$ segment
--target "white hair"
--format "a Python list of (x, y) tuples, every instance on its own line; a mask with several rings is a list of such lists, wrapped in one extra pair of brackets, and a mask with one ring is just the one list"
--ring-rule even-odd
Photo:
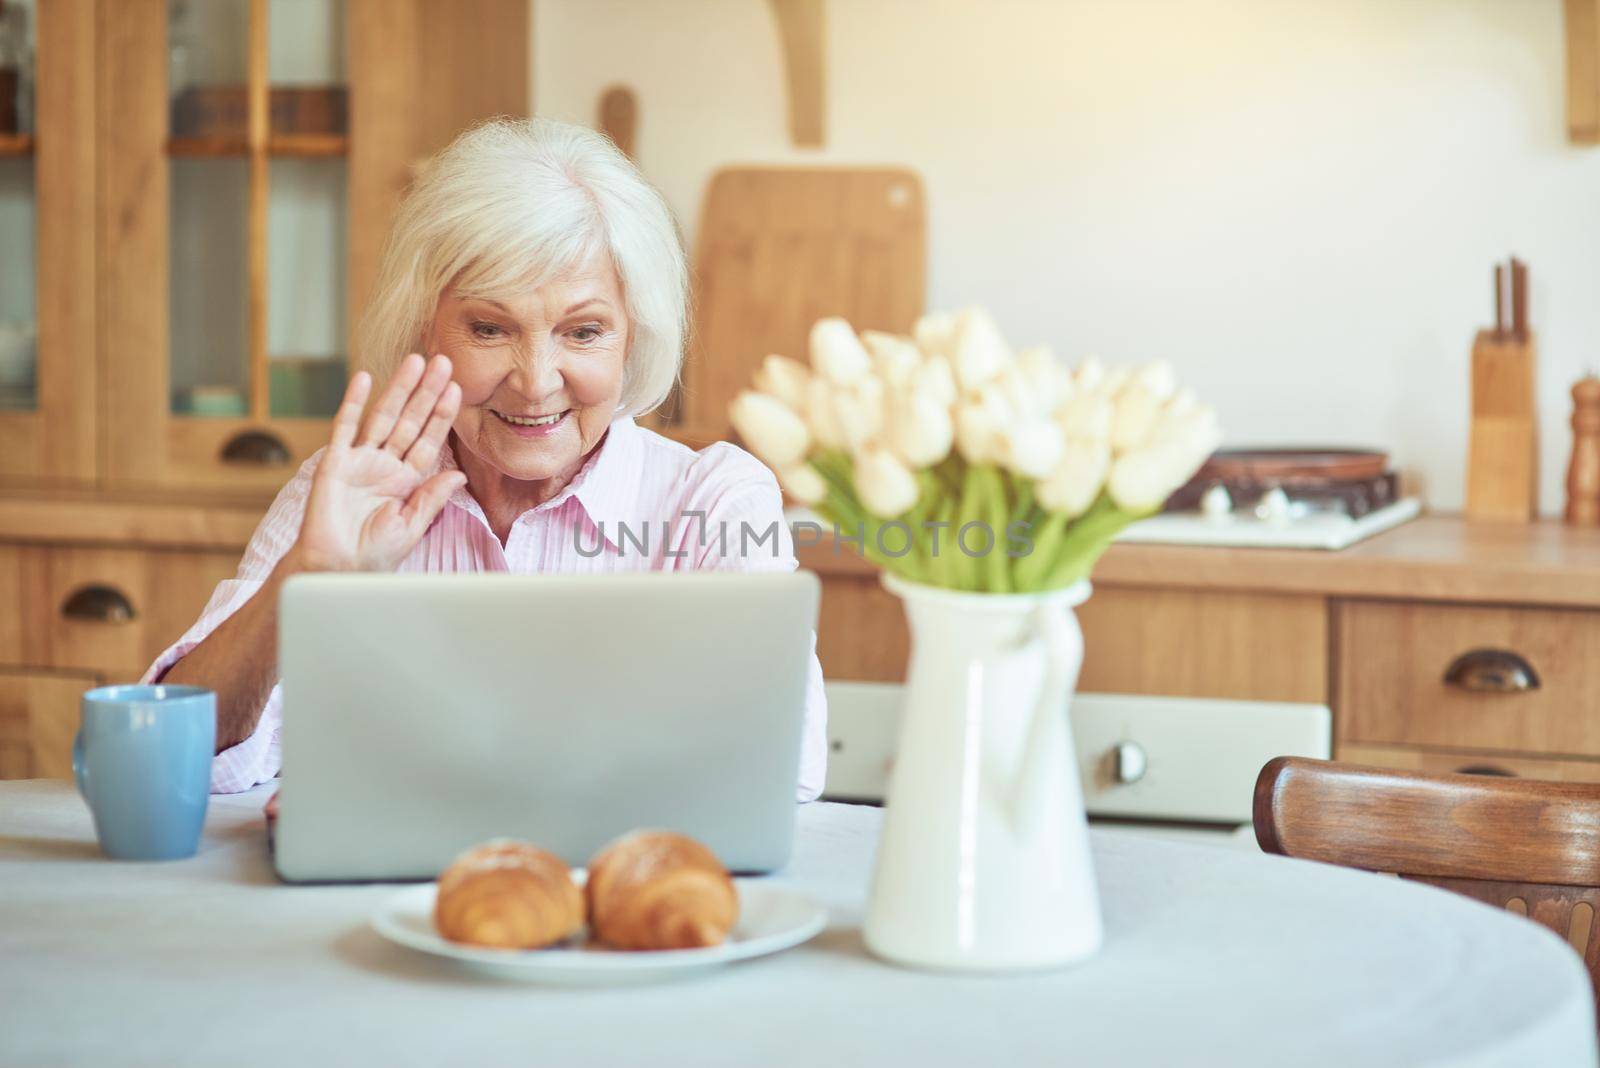
[(408, 352), (417, 351), (443, 292), (452, 285), (464, 296), (502, 302), (582, 263), (600, 247), (608, 251), (621, 282), (631, 331), (618, 413), (632, 416), (651, 411), (665, 401), (680, 371), (687, 323), (688, 275), (680, 234), (663, 197), (609, 139), (582, 126), (535, 118), (490, 120), (465, 131), (422, 167), (400, 208), (385, 247), (375, 289), (360, 325), (360, 357), (381, 384)]

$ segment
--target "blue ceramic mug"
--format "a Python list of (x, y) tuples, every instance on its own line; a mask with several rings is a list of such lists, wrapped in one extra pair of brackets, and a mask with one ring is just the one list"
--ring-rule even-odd
[(73, 746), (73, 766), (78, 786), (92, 813), (97, 837), (104, 852), (114, 859), (157, 860), (187, 858), (196, 852), (208, 802), (215, 733), (215, 693), (199, 687), (125, 685), (96, 688), (85, 693), (81, 700), (82, 724)]

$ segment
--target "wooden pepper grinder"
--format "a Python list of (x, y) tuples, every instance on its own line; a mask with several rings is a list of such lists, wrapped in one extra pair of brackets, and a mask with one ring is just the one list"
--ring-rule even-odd
[(1565, 519), (1570, 524), (1588, 526), (1600, 525), (1600, 379), (1591, 373), (1576, 383), (1572, 388), (1573, 408), (1571, 419), (1573, 441), (1566, 482), (1567, 496)]

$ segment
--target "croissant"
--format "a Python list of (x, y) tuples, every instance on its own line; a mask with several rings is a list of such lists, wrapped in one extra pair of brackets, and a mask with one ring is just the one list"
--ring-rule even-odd
[(591, 932), (598, 940), (616, 949), (653, 950), (705, 947), (722, 943), (738, 918), (738, 898), (731, 878), (713, 853), (701, 843), (677, 833), (640, 830), (608, 844), (589, 864), (586, 889)]
[(584, 899), (566, 864), (551, 853), (527, 843), (503, 840), (476, 847), (459, 856), (439, 877), (433, 923), (442, 937), (457, 942), (488, 947), (530, 949), (549, 945), (575, 934), (584, 924)]

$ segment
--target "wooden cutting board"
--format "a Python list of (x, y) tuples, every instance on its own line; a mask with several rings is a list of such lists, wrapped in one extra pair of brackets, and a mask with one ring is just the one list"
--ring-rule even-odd
[(736, 168), (715, 173), (705, 196), (696, 250), (693, 331), (678, 398), (668, 404), (671, 426), (661, 428), (690, 443), (728, 437), (727, 405), (770, 353), (806, 360), (810, 327), (819, 317), (843, 316), (857, 328), (908, 332), (925, 307), (925, 198), (920, 177), (903, 168)]

